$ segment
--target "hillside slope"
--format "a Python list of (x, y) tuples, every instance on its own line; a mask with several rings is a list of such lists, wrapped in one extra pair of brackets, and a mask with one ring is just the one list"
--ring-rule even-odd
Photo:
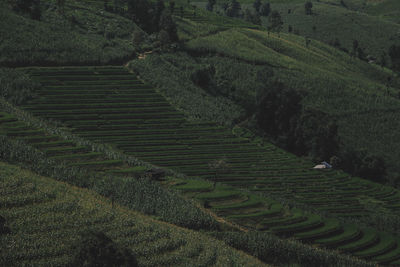
[[(335, 45), (339, 48), (347, 50), (349, 53), (353, 53), (353, 41), (358, 40), (358, 46), (366, 56), (371, 55), (377, 62), (381, 63), (383, 56), (388, 67), (390, 64), (390, 59), (388, 55), (389, 46), (400, 43), (399, 5), (397, 0), (374, 1), (344, 0), (342, 5), (340, 0), (326, 0), (312, 1), (313, 6), (311, 15), (306, 15), (304, 5), (306, 1), (292, 0), (271, 0), (271, 10), (276, 10), (280, 13), (283, 23), (282, 31), (286, 33), (290, 32), (301, 36), (321, 41), (327, 44)], [(246, 9), (253, 10), (253, 0), (240, 0), (242, 11)], [(200, 7), (205, 8), (205, 1), (193, 1), (192, 3)], [(262, 17), (263, 25), (265, 29), (269, 26), (268, 17)], [(217, 6), (221, 5), (224, 1), (217, 1)], [(220, 13), (224, 11), (219, 7)]]
[[(399, 162), (400, 156), (396, 141), (399, 130), (397, 128), (399, 118), (396, 113), (400, 110), (399, 92), (399, 81), (390, 70), (352, 58), (345, 53), (317, 41), (313, 41), (307, 46), (303, 38), (292, 34), (276, 34), (253, 30), (239, 30), (234, 29), (194, 39), (186, 43), (186, 53), (152, 55), (143, 60), (137, 60), (130, 63), (131, 68), (147, 80), (161, 89), (166, 96), (170, 97), (172, 102), (192, 115), (192, 105), (202, 111), (204, 118), (213, 119), (222, 123), (232, 124), (235, 120), (225, 121), (210, 117), (211, 110), (207, 110), (205, 104), (209, 95), (232, 101), (243, 108), (242, 115), (237, 115), (237, 119), (245, 115), (244, 110), (250, 115), (257, 110), (257, 100), (274, 88), (271, 84), (276, 80), (304, 95), (302, 102), (304, 109), (309, 109), (327, 114), (332, 122), (336, 122), (338, 127), (338, 137), (344, 149), (357, 151), (361, 155), (365, 150), (370, 154), (383, 157), (393, 178), (395, 178), (400, 170)], [(193, 76), (199, 69), (209, 72), (209, 83), (205, 85), (194, 84)], [(206, 95), (202, 98), (183, 99), (177, 93), (196, 95)], [(393, 77), (390, 83), (386, 82), (388, 77)], [(333, 151), (328, 157), (333, 156)]]
[(76, 188), (49, 178), (39, 176), (18, 167), (0, 162), (0, 214), (5, 220), (5, 224), (9, 231), (6, 235), (0, 232), (0, 264), (4, 266), (41, 265), (63, 266), (71, 261), (76, 252), (74, 248), (79, 245), (80, 240), (79, 236), (86, 231), (101, 231), (119, 245), (127, 248), (134, 253), (140, 266), (186, 266), (190, 265), (203, 266), (265, 266), (264, 264), (245, 254), (228, 247), (224, 243), (198, 233), (160, 222), (112, 203), (111, 201), (87, 190)]
[[(326, 173), (310, 170), (312, 163), (285, 152), (270, 144), (255, 144), (246, 139), (235, 136), (229, 129), (210, 122), (196, 122), (186, 120), (182, 113), (178, 112), (152, 88), (144, 84), (123, 68), (95, 67), (66, 67), (62, 68), (30, 68), (28, 72), (43, 84), (37, 92), (39, 97), (22, 106), (34, 115), (59, 121), (78, 135), (92, 141), (113, 145), (124, 153), (163, 167), (172, 169), (192, 177), (201, 177), (250, 191), (252, 194), (244, 194), (227, 187), (223, 192), (212, 192), (205, 194), (202, 198), (210, 202), (207, 207), (214, 209), (222, 216), (235, 220), (251, 229), (269, 230), (285, 236), (297, 236), (301, 239), (330, 237), (344, 232), (352, 237), (346, 244), (355, 243), (355, 252), (364, 257), (382, 256), (378, 261), (387, 262), (395, 260), (398, 255), (396, 239), (390, 238), (386, 235), (377, 238), (377, 229), (397, 234), (394, 224), (387, 228), (378, 222), (380, 217), (397, 219), (399, 192), (393, 188), (350, 177), (344, 173), (333, 171)], [(354, 229), (342, 226), (335, 220), (326, 219), (314, 214), (300, 214), (295, 210), (285, 209), (271, 201), (270, 196), (283, 203), (296, 203), (320, 213), (345, 221), (349, 218), (355, 219), (365, 225), (373, 226), (376, 230), (360, 231), (353, 237)], [(229, 167), (217, 175), (210, 165), (211, 161), (225, 159)], [(4, 129), (8, 136), (12, 137), (16, 132)], [(379, 203), (379, 208), (371, 209), (370, 203)], [(246, 223), (252, 217), (254, 222)], [(369, 250), (363, 245), (370, 244)], [(286, 224), (278, 227), (279, 222)], [(301, 235), (296, 234), (309, 230)]]
[(0, 2), (0, 33), (2, 40), (0, 47), (0, 66), (19, 66), (44, 64), (48, 65), (75, 64), (101, 64), (122, 63), (136, 53), (131, 40), (132, 32), (137, 27), (133, 22), (125, 18), (104, 11), (83, 3), (68, 1), (63, 16), (58, 10), (55, 1), (47, 1), (41, 5), (42, 15), (40, 20), (34, 20), (25, 14), (13, 12), (5, 1)]

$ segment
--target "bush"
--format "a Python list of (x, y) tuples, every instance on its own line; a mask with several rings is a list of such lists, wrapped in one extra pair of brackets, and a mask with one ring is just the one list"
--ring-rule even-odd
[(4, 217), (0, 216), (0, 236), (6, 234), (10, 233), (10, 229), (6, 226), (6, 221)]
[(215, 74), (215, 69), (213, 66), (209, 65), (208, 66), (194, 70), (192, 74), (191, 75), (191, 79), (194, 84), (202, 88), (207, 90), (213, 83), (213, 77)]
[(120, 247), (116, 244), (108, 237), (102, 232), (87, 231), (82, 233), (78, 244), (76, 245), (75, 254), (73, 257), (73, 261), (68, 266), (103, 267), (118, 267), (122, 266), (129, 267), (134, 267), (138, 266), (138, 264), (135, 257), (130, 250)]
[(256, 118), (258, 125), (263, 131), (276, 140), (280, 139), (279, 144), (290, 150), (294, 150), (295, 143), (294, 138), (295, 132), (302, 106), (301, 104), (302, 96), (296, 90), (288, 88), (283, 84), (279, 82), (273, 82), (265, 89), (258, 101), (258, 107), (256, 113)]
[(41, 17), (40, 0), (9, 0), (9, 2), (12, 8), (15, 12), (24, 13), (29, 13), (32, 19), (39, 20), (40, 20)]
[(34, 97), (34, 92), (40, 85), (32, 80), (27, 74), (22, 71), (6, 68), (0, 68), (0, 92), (1, 96), (5, 98), (9, 101), (13, 103), (18, 105)]

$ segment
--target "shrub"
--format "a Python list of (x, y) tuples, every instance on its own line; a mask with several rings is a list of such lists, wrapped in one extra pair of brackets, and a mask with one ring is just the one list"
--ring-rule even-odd
[(40, 0), (10, 0), (9, 2), (12, 8), (15, 12), (24, 13), (29, 13), (32, 19), (39, 20), (40, 20), (41, 17)]
[(15, 104), (20, 104), (33, 97), (34, 95), (34, 91), (39, 87), (38, 83), (33, 81), (27, 74), (22, 71), (6, 68), (0, 68), (0, 92), (1, 96), (5, 98), (9, 101)]
[(76, 246), (75, 253), (73, 260), (70, 264), (71, 267), (74, 266), (99, 267), (103, 266), (106, 267), (118, 267), (116, 266), (134, 267), (138, 266), (138, 264), (135, 257), (130, 250), (121, 247), (116, 244), (108, 237), (102, 232), (87, 231), (82, 233), (79, 242)]
[(194, 70), (192, 74), (191, 75), (191, 79), (194, 84), (204, 89), (208, 89), (213, 83), (213, 77), (215, 74), (215, 69), (213, 66), (209, 65), (208, 66)]
[(0, 236), (6, 234), (10, 233), (10, 229), (6, 226), (6, 221), (4, 217), (0, 216)]

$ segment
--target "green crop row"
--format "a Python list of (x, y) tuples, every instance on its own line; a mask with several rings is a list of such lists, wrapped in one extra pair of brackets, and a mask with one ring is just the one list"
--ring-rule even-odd
[[(343, 191), (339, 186), (341, 177), (337, 177), (335, 172), (319, 172), (307, 170), (313, 166), (311, 162), (299, 161), (294, 155), (289, 155), (278, 149), (273, 149), (273, 146), (269, 145), (265, 148), (259, 145), (260, 150), (269, 151), (265, 154), (257, 154), (253, 151), (248, 153), (249, 157), (244, 156), (242, 160), (233, 160), (231, 168), (235, 173), (233, 180), (244, 180), (249, 177), (258, 179), (268, 185), (276, 185), (264, 187), (266, 193), (273, 193), (277, 188), (286, 196), (295, 195), (300, 203), (306, 198), (300, 196), (308, 190), (331, 190), (332, 194)], [(157, 157), (157, 153), (152, 153), (145, 157), (164, 166), (172, 167), (190, 175), (206, 177), (212, 180), (214, 173), (208, 169), (210, 154), (202, 151), (212, 151), (215, 145), (219, 143), (227, 143), (226, 138), (231, 138), (233, 142), (241, 142), (247, 146), (242, 151), (246, 152), (249, 147), (258, 147), (249, 141), (233, 138), (233, 134), (227, 133), (225, 137), (219, 136), (212, 139), (207, 133), (195, 132), (191, 126), (182, 124), (176, 126), (177, 130), (184, 129), (193, 134), (186, 136), (181, 136), (182, 140), (168, 140), (168, 135), (159, 136), (144, 134), (133, 137), (125, 136), (112, 136), (106, 137), (105, 134), (111, 134), (112, 130), (108, 132), (94, 130), (92, 134), (97, 135), (96, 139), (112, 144), (117, 144), (121, 150), (129, 151), (130, 154), (135, 155), (135, 151), (152, 151), (153, 147), (157, 151), (164, 149), (168, 151), (170, 146), (175, 148), (178, 143), (195, 148), (192, 152), (176, 153), (172, 156), (164, 153)], [(277, 230), (286, 231), (303, 231), (315, 228), (315, 232), (309, 232), (316, 237), (320, 235), (330, 234), (330, 223), (325, 229), (322, 225), (323, 220), (308, 220), (301, 222), (291, 223)], [(245, 209), (252, 215), (251, 208), (256, 215), (258, 208), (262, 208), (261, 202), (242, 201), (234, 204), (228, 204), (212, 205), (216, 211), (220, 207), (230, 207), (223, 211), (225, 215), (234, 209)], [(348, 207), (338, 206), (338, 202), (327, 198), (321, 200), (328, 204), (322, 208), (331, 208), (331, 212), (337, 212), (342, 208), (349, 213), (353, 212), (355, 214), (363, 210), (347, 201), (342, 202), (352, 205)], [(355, 180), (349, 191), (363, 185)], [(82, 124), (74, 126), (74, 120), (70, 120), (69, 125), (77, 129), (85, 125)], [(226, 181), (232, 180), (229, 174), (220, 176)], [(218, 146), (222, 155), (226, 153), (223, 145)], [(128, 116), (133, 117), (139, 116), (133, 112)], [(235, 146), (231, 145), (228, 151), (235, 150)], [(316, 183), (323, 183), (323, 185), (312, 187)], [(104, 121), (113, 118), (104, 116)], [(163, 119), (156, 114), (153, 118)], [(372, 187), (362, 193), (367, 194)], [(147, 92), (156, 92), (150, 88)], [(46, 103), (43, 97), (40, 103)], [(102, 117), (98, 117), (95, 121), (100, 121)], [(275, 177), (273, 181), (269, 181), (270, 177)], [(305, 193), (310, 199), (312, 195)], [(60, 116), (61, 121), (66, 119)], [(113, 99), (112, 94), (108, 100)], [(206, 128), (211, 126), (198, 126)], [(90, 116), (85, 117), (90, 121)], [(280, 190), (278, 184), (283, 188)], [(306, 177), (303, 180), (303, 173)], [(196, 155), (191, 158), (191, 154)], [(32, 104), (36, 103), (33, 99)]]
[[(186, 265), (201, 264), (212, 261), (217, 266), (229, 262), (234, 265), (254, 264), (254, 266), (262, 266), (261, 263), (252, 258), (236, 252), (221, 242), (192, 231), (174, 226), (164, 224), (115, 204), (90, 191), (79, 189), (44, 177), (40, 177), (32, 173), (11, 165), (1, 163), (1, 183), (8, 189), (12, 189), (12, 184), (18, 182), (21, 187), (36, 184), (34, 190), (44, 202), (40, 203), (26, 203), (16, 208), (2, 209), (2, 213), (10, 230), (8, 234), (2, 235), (2, 248), (0, 262), (1, 266), (20, 265), (67, 265), (74, 261), (74, 256), (81, 252), (77, 248), (81, 247), (83, 240), (80, 234), (91, 231), (102, 232), (118, 244), (126, 248), (134, 255), (141, 266), (164, 266), (172, 264)], [(3, 206), (4, 199), (0, 198), (0, 206)], [(24, 194), (15, 196), (23, 200)]]

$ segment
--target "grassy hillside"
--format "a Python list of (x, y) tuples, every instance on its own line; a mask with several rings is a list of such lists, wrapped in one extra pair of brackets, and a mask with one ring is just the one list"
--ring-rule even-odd
[(204, 266), (264, 266), (264, 264), (245, 254), (237, 251), (227, 246), (222, 242), (195, 232), (157, 221), (141, 214), (111, 203), (111, 201), (89, 191), (70, 186), (52, 179), (36, 175), (31, 172), (9, 164), (0, 163), (0, 214), (5, 220), (5, 224), (10, 233), (0, 235), (0, 263), (5, 266), (39, 265), (54, 266), (63, 266), (72, 261), (80, 242), (80, 234), (90, 230), (102, 232), (119, 245), (133, 252), (140, 266), (185, 266), (189, 265)]
[(383, 1), (368, 1), (367, 7), (363, 11), (369, 14), (380, 17), (384, 19), (392, 21), (398, 24), (400, 24), (400, 4), (398, 1), (394, 0), (387, 0)]
[[(382, 53), (387, 53), (391, 45), (400, 43), (400, 25), (392, 22), (383, 20), (377, 17), (344, 8), (344, 6), (313, 2), (313, 15), (305, 15), (304, 7), (304, 3), (296, 4), (272, 4), (272, 8), (281, 12), (284, 23), (283, 29), (286, 33), (290, 24), (296, 32), (298, 30), (300, 35), (333, 44), (337, 38), (341, 47), (345, 48), (351, 53), (353, 49), (353, 41), (358, 40), (360, 47), (364, 49), (366, 55), (372, 55), (379, 60)], [(289, 15), (287, 11), (289, 9), (293, 10)], [(385, 58), (389, 63), (389, 57)]]
[[(353, 41), (356, 39), (366, 55), (371, 55), (380, 61), (383, 53), (387, 64), (390, 64), (390, 59), (387, 55), (390, 46), (394, 44), (400, 44), (400, 27), (397, 14), (398, 6), (398, 1), (384, 1), (374, 2), (351, 0), (344, 1), (346, 6), (341, 5), (339, 0), (335, 1), (329, 0), (313, 1), (312, 15), (306, 15), (304, 5), (305, 1), (291, 0), (285, 1), (269, 1), (271, 4), (271, 9), (279, 11), (284, 22), (282, 31), (288, 33), (290, 24), (292, 32), (296, 34), (321, 41), (333, 45), (335, 42), (348, 51), (353, 53)], [(254, 1), (248, 0), (239, 1), (242, 5), (242, 9), (253, 9), (252, 5)], [(263, 26), (268, 27), (268, 17), (263, 17)], [(202, 8), (204, 8), (204, 2), (192, 2)], [(229, 1), (218, 1), (217, 5)]]
[(42, 16), (40, 21), (31, 19), (28, 15), (13, 12), (5, 1), (1, 1), (0, 6), (0, 33), (2, 40), (0, 47), (0, 66), (17, 66), (45, 64), (49, 65), (76, 64), (100, 64), (121, 63), (135, 54), (131, 41), (132, 33), (136, 26), (129, 20), (79, 2), (67, 2), (64, 15), (59, 14), (55, 1), (47, 1), (41, 4)]
[[(154, 167), (128, 155), (122, 155), (118, 150), (109, 149), (110, 145), (104, 144), (96, 144), (83, 140), (64, 131), (56, 130), (42, 121), (33, 120), (30, 116), (14, 110), (12, 115), (3, 111), (0, 116), (0, 129), (1, 156), (4, 160), (27, 167), (39, 173), (73, 185), (91, 189), (106, 197), (111, 197), (118, 203), (147, 214), (156, 216), (167, 222), (193, 229), (217, 229), (218, 227), (214, 219), (178, 195), (164, 189), (158, 183), (147, 178), (146, 171)], [(172, 173), (167, 170), (167, 175)]]
[[(395, 76), (390, 70), (352, 58), (346, 54), (314, 40), (307, 48), (304, 38), (294, 35), (281, 34), (281, 38), (275, 34), (252, 30), (231, 30), (191, 40), (185, 44), (189, 54), (175, 54), (153, 55), (141, 61), (134, 61), (130, 64), (134, 70), (161, 89), (177, 105), (191, 113), (191, 106), (202, 107), (203, 117), (209, 119), (209, 110), (204, 107), (208, 94), (227, 99), (248, 110), (252, 108), (262, 94), (269, 91), (268, 85), (271, 80), (279, 80), (287, 86), (304, 93), (303, 106), (329, 114), (338, 125), (338, 135), (344, 147), (360, 151), (364, 150), (384, 158), (394, 178), (399, 170), (397, 162), (400, 158), (399, 149), (395, 148), (398, 130), (395, 123), (398, 119), (397, 113), (400, 107), (398, 78), (394, 78), (389, 85), (386, 78)], [(210, 76), (210, 85), (202, 88), (193, 83), (192, 76), (198, 69), (206, 69), (212, 67), (216, 72)], [(174, 96), (175, 90), (187, 94), (202, 94), (195, 91), (203, 90), (207, 95), (202, 100), (195, 98), (184, 101), (178, 96)], [(224, 122), (230, 124), (235, 120)]]
[[(400, 79), (389, 69), (365, 62), (319, 41), (330, 42), (333, 35), (337, 47), (350, 50), (355, 36), (366, 54), (378, 56), (397, 40), (398, 24), (377, 16), (386, 13), (382, 7), (375, 17), (357, 11), (368, 7), (355, 0), (345, 6), (325, 2), (315, 3), (312, 16), (304, 16), (304, 1), (272, 1), (273, 9), (280, 9), (286, 24), (293, 23), (298, 34), (268, 33), (240, 20), (218, 16), (184, 4), (181, 14), (174, 14), (181, 43), (161, 46), (161, 32), (145, 37), (146, 42), (153, 40), (157, 49), (126, 65), (140, 77), (121, 67), (31, 67), (18, 70), (0, 70), (1, 95), (23, 107), (24, 112), (0, 100), (5, 112), (0, 112), (0, 144), (2, 157), (72, 184), (90, 188), (120, 204), (157, 216), (166, 221), (194, 229), (221, 230), (214, 219), (243, 230), (253, 230), (261, 235), (222, 232), (213, 234), (230, 245), (248, 252), (267, 262), (304, 265), (335, 266), (364, 265), (363, 259), (379, 263), (397, 265), (400, 257), (399, 206), (400, 193), (396, 188), (356, 178), (337, 170), (322, 172), (311, 169), (313, 162), (286, 152), (267, 141), (261, 130), (278, 144), (295, 144), (307, 154), (324, 161), (335, 155), (345, 164), (354, 159), (359, 160), (357, 168), (369, 172), (372, 181), (399, 183), (399, 139)], [(194, 237), (198, 242), (189, 243), (185, 235), (125, 220), (127, 211), (113, 204), (81, 203), (85, 197), (79, 194), (69, 198), (65, 184), (58, 186), (48, 181), (2, 178), (0, 189), (7, 193), (0, 198), (1, 225), (5, 217), (7, 231), (0, 238), (7, 246), (2, 252), (1, 263), (44, 264), (49, 258), (56, 264), (69, 263), (84, 224), (106, 233), (119, 245), (133, 250), (142, 266), (196, 264), (201, 266), (258, 265), (257, 261), (241, 257), (218, 243), (213, 246), (199, 236)], [(11, 12), (5, 3), (0, 4), (4, 20), (1, 34), (7, 37), (0, 47), (0, 64), (11, 66), (40, 65), (99, 65), (120, 64), (136, 56), (131, 34), (137, 27), (127, 19), (103, 11), (102, 1), (68, 2), (64, 15), (52, 0), (41, 5), (42, 20), (32, 20), (26, 14)], [(168, 170), (164, 186), (148, 179), (136, 179), (155, 165)], [(331, 251), (315, 250), (302, 244), (270, 239), (271, 234), (321, 246)], [(26, 176), (23, 170), (0, 164), (0, 169)], [(379, 158), (384, 158), (389, 178), (384, 181)], [(349, 31), (343, 29), (355, 22), (362, 24)], [(358, 258), (342, 257), (331, 248)], [(258, 131), (259, 137), (236, 124)], [(332, 28), (332, 22), (340, 22), (341, 28)], [(17, 244), (19, 253), (14, 253), (12, 245)], [(38, 219), (32, 213), (47, 214)], [(140, 236), (133, 240), (126, 232)], [(269, 128), (279, 132), (275, 135), (268, 132)], [(59, 210), (72, 215), (68, 219)]]
[[(269, 144), (255, 144), (244, 138), (240, 138), (231, 133), (229, 129), (210, 122), (192, 122), (185, 120), (183, 114), (175, 111), (155, 90), (137, 80), (123, 68), (68, 67), (70, 68), (31, 68), (30, 72), (43, 86), (36, 93), (40, 96), (23, 106), (37, 116), (60, 121), (66, 126), (73, 129), (74, 133), (90, 140), (114, 145), (123, 152), (166, 168), (170, 168), (192, 177), (202, 177), (231, 185), (213, 192), (210, 184), (199, 182), (179, 188), (188, 189), (192, 196), (199, 191), (209, 191), (195, 197), (209, 203), (205, 206), (220, 215), (251, 229), (267, 230), (273, 233), (285, 236), (293, 236), (301, 240), (319, 240), (334, 243), (336, 248), (343, 243), (333, 241), (337, 238), (350, 246), (354, 241), (356, 248), (348, 250), (367, 258), (383, 257), (378, 261), (393, 261), (392, 254), (396, 255), (396, 239), (382, 237), (378, 238), (377, 228), (396, 234), (396, 224), (392, 220), (389, 226), (380, 224), (378, 218), (395, 219), (398, 212), (397, 202), (399, 195), (395, 189), (353, 178), (339, 172), (331, 172), (323, 173), (309, 169), (313, 163), (304, 161)], [(345, 221), (349, 218), (355, 219), (363, 225), (375, 227), (372, 243), (370, 244), (370, 230), (357, 229), (359, 235), (354, 236), (354, 228), (340, 224), (333, 216)], [(226, 171), (218, 171), (218, 177), (209, 166), (210, 161), (225, 158), (229, 166)], [(287, 209), (280, 204), (289, 201), (314, 210), (318, 213), (304, 213), (295, 209)], [(373, 210), (368, 206), (372, 203), (380, 203)], [(376, 249), (366, 250), (366, 244), (372, 245)], [(242, 192), (234, 188), (247, 189), (249, 193)], [(14, 131), (4, 131), (11, 137)]]

